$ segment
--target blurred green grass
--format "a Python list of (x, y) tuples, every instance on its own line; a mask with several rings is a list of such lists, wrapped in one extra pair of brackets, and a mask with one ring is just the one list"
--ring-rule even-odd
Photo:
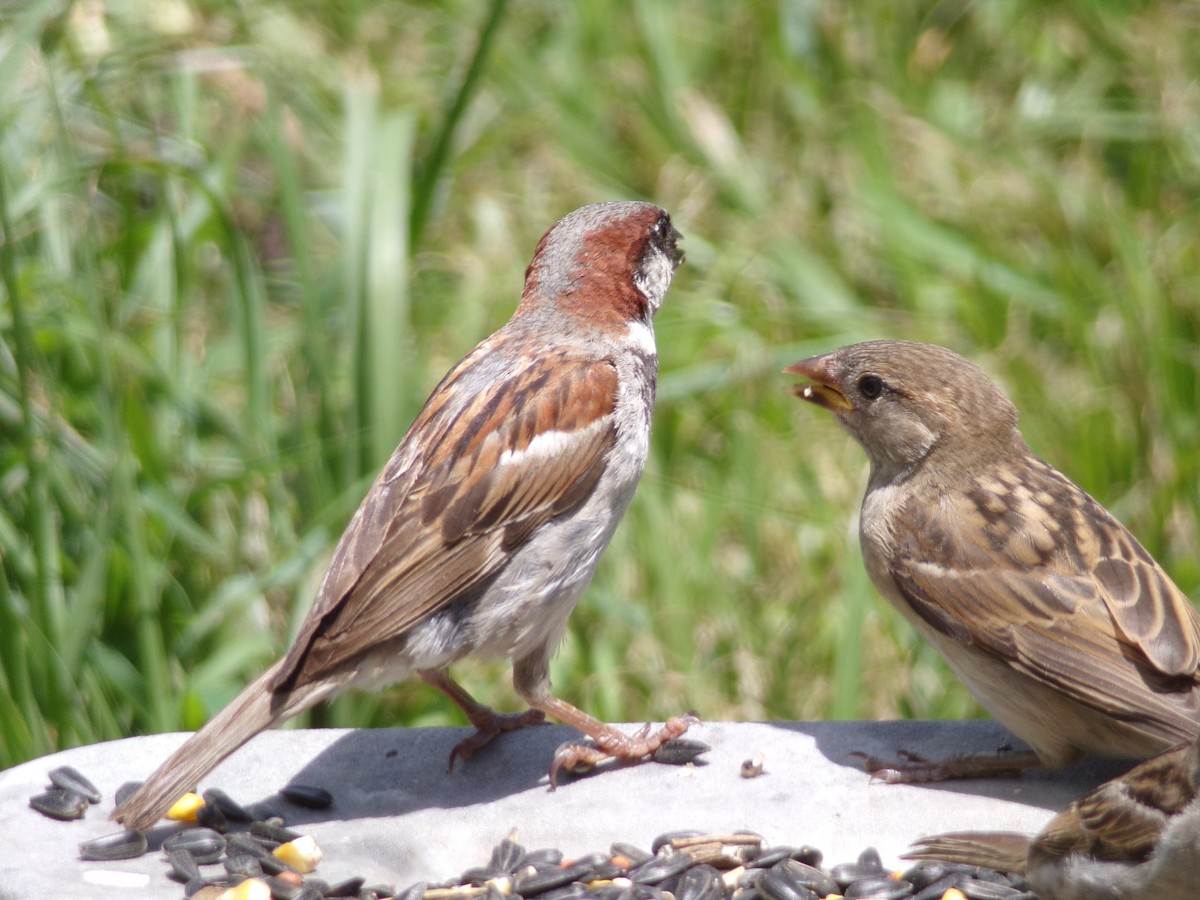
[[(1031, 445), (1114, 509), (1193, 597), (1200, 589), (1197, 422), (1200, 310), (1200, 9), (1194, 3), (828, 2), (824, 0), (368, 3), (0, 1), (0, 730), (0, 767), (67, 746), (137, 733), (197, 726), (287, 645), (343, 524), (433, 385), (455, 360), (511, 314), (537, 236), (567, 210), (601, 198), (648, 198), (671, 210), (689, 253), (657, 323), (662, 371), (652, 459), (638, 495), (573, 622), (553, 670), (559, 693), (608, 720), (649, 720), (692, 708), (711, 720), (977, 715), (966, 691), (875, 595), (859, 564), (854, 522), (866, 461), (825, 416), (794, 401), (779, 368), (797, 357), (870, 336), (941, 342), (980, 362), (1015, 398)], [(320, 725), (460, 722), (443, 700), (423, 686), (400, 685), (379, 697), (347, 696), (308, 718)], [(468, 663), (459, 674), (483, 702), (515, 705), (504, 666)]]

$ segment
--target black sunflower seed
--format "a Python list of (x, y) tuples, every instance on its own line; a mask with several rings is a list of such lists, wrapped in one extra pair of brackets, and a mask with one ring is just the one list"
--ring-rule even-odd
[(792, 858), (788, 858), (778, 863), (771, 871), (787, 879), (794, 884), (809, 889), (821, 897), (838, 892), (838, 886), (834, 879), (820, 869), (806, 864)]
[(525, 848), (515, 841), (509, 838), (505, 838), (496, 845), (492, 852), (488, 867), (501, 872), (512, 873), (524, 859), (526, 855)]
[(580, 900), (588, 894), (588, 889), (586, 885), (576, 882), (572, 882), (541, 894), (539, 900)]
[(821, 851), (808, 845), (804, 845), (793, 852), (792, 858), (805, 864), (815, 867), (820, 867), (823, 861), (823, 855)]
[(525, 853), (519, 862), (517, 868), (522, 868), (526, 866), (559, 865), (564, 857), (562, 851), (555, 848), (542, 848)]
[(982, 880), (975, 877), (966, 877), (956, 887), (970, 900), (1010, 900), (1022, 892), (1006, 883), (1004, 884)]
[(848, 900), (902, 900), (911, 896), (912, 892), (912, 885), (904, 880), (888, 877), (869, 877), (855, 881), (846, 888), (842, 895)]
[(120, 860), (134, 858), (144, 854), (148, 846), (146, 835), (142, 832), (127, 829), (123, 831), (90, 840), (79, 844), (79, 858), (85, 860)]
[(192, 898), (205, 889), (215, 887), (220, 887), (228, 884), (228, 879), (211, 879), (203, 877), (198, 877), (187, 882), (184, 886), (184, 898)]
[[(939, 878), (922, 886), (913, 896), (911, 900), (941, 900), (945, 892), (953, 888), (957, 888), (958, 884), (968, 876), (964, 871), (955, 871), (945, 873)], [(904, 879), (916, 885), (905, 872)]]
[(685, 851), (677, 851), (666, 855), (660, 855), (629, 870), (627, 877), (634, 883), (654, 885), (682, 872), (689, 868), (694, 862), (694, 858)]
[(615, 842), (610, 846), (610, 851), (613, 856), (622, 856), (629, 859), (632, 867), (645, 862), (653, 858), (653, 854), (633, 844), (621, 842)]
[(774, 846), (764, 848), (745, 864), (747, 868), (759, 869), (771, 868), (782, 860), (791, 858), (796, 849), (789, 846)]
[(74, 791), (60, 788), (55, 788), (35, 795), (29, 798), (29, 804), (31, 808), (50, 818), (63, 821), (75, 820), (82, 818), (88, 809), (89, 803), (86, 797)]
[(422, 900), (426, 891), (429, 886), (427, 882), (417, 882), (404, 890), (404, 891), (396, 896), (396, 900)]
[(866, 879), (876, 879), (881, 877), (885, 874), (881, 868), (865, 867), (857, 862), (853, 863), (843, 863), (835, 865), (829, 870), (829, 874), (837, 883), (843, 889), (856, 882)]
[(138, 789), (142, 786), (142, 782), (138, 781), (127, 781), (118, 787), (114, 795), (114, 801), (119, 806), (127, 799)]
[(693, 762), (701, 755), (712, 748), (705, 743), (697, 740), (685, 739), (672, 739), (666, 741), (651, 754), (651, 759), (659, 763), (673, 765), (683, 765)]
[(777, 868), (771, 868), (762, 873), (758, 879), (755, 890), (767, 900), (818, 900), (818, 894), (810, 888), (798, 883), (792, 879), (786, 870), (781, 871)]
[(185, 884), (194, 879), (202, 877), (199, 866), (191, 852), (185, 848), (177, 848), (167, 852), (168, 861), (172, 869), (172, 877)]
[(229, 822), (244, 823), (250, 823), (254, 818), (248, 810), (236, 801), (226, 792), (218, 788), (210, 788), (201, 793), (206, 805), (218, 808)]
[(223, 834), (229, 829), (229, 820), (219, 806), (205, 801), (197, 811), (195, 820), (197, 825), (209, 828)]
[(324, 893), (325, 897), (335, 898), (352, 897), (358, 897), (362, 889), (365, 882), (364, 878), (356, 876), (331, 885)]
[(228, 856), (222, 861), (225, 871), (232, 876), (243, 876), (249, 878), (255, 878), (264, 876), (264, 869), (259, 859), (252, 855), (243, 853)]
[(676, 883), (674, 893), (678, 900), (722, 900), (724, 892), (724, 886), (720, 876), (716, 869), (709, 865), (697, 865), (683, 872)]
[(252, 835), (263, 837), (281, 844), (295, 840), (302, 836), (299, 832), (294, 831), (271, 821), (255, 821), (250, 823), (249, 831)]
[(330, 792), (318, 786), (299, 783), (292, 783), (280, 790), (280, 794), (291, 803), (308, 809), (321, 810), (329, 808), (333, 803), (333, 797)]
[(513, 887), (513, 892), (524, 897), (538, 896), (589, 875), (591, 871), (591, 866), (583, 865), (564, 868), (557, 867), (538, 869), (532, 874), (519, 877), (514, 880)]
[(95, 804), (101, 801), (102, 795), (92, 782), (73, 767), (64, 765), (51, 770), (48, 777), (55, 787), (74, 792), (86, 798), (90, 803)]
[(226, 840), (222, 835), (212, 829), (201, 827), (195, 827), (183, 830), (167, 838), (162, 845), (164, 851), (168, 852), (180, 848), (189, 850), (199, 865), (217, 861), (225, 850)]
[(879, 852), (874, 847), (868, 847), (861, 852), (856, 863), (865, 868), (873, 868), (878, 871), (883, 871), (884, 869)]

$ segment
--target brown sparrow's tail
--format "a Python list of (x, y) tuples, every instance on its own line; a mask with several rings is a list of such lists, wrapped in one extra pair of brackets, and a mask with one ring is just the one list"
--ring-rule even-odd
[(189, 738), (128, 798), (115, 809), (110, 818), (123, 822), (127, 828), (144, 831), (152, 827), (182, 795), (195, 788), (200, 780), (223, 760), (261, 731), (308, 708), (326, 694), (319, 685), (302, 686), (285, 695), (275, 695), (270, 686), (282, 664), (281, 660), (270, 667), (203, 727)]
[(1013, 832), (981, 832), (960, 832), (932, 835), (915, 842), (912, 848), (902, 856), (907, 859), (934, 860), (986, 867), (1006, 872), (1026, 873), (1027, 859), (1032, 840), (1031, 836)]

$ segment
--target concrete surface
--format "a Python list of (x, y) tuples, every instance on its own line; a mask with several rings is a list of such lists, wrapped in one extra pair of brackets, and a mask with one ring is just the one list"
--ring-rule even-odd
[[(469, 729), (291, 730), (265, 732), (229, 759), (201, 785), (222, 787), (240, 802), (279, 809), (293, 828), (313, 835), (325, 854), (317, 875), (332, 882), (356, 875), (402, 888), (418, 880), (443, 881), (470, 867), (486, 864), (493, 846), (511, 832), (529, 849), (553, 845), (574, 856), (624, 841), (647, 847), (656, 835), (670, 830), (757, 831), (771, 844), (809, 844), (824, 851), (826, 864), (853, 860), (866, 845), (878, 848), (886, 865), (901, 866), (899, 856), (914, 839), (938, 831), (985, 828), (1035, 832), (1068, 802), (1122, 769), (1120, 764), (1090, 760), (1059, 774), (925, 786), (897, 786), (871, 782), (847, 755), (856, 750), (892, 757), (899, 748), (937, 758), (951, 753), (993, 750), (1012, 741), (1004, 730), (991, 722), (703, 723), (688, 734), (713, 746), (702, 765), (681, 768), (655, 764), (606, 769), (547, 791), (546, 769), (556, 746), (577, 734), (558, 725), (542, 726), (504, 735), (450, 776), (445, 770), (449, 751)], [(140, 859), (97, 863), (77, 860), (78, 843), (118, 830), (107, 818), (116, 788), (125, 781), (144, 778), (185, 736), (170, 734), (129, 739), (65, 751), (0, 772), (0, 897), (182, 897), (182, 886), (170, 879), (162, 853), (153, 851), (178, 826), (167, 822), (150, 832), (152, 852)], [(106, 799), (78, 822), (55, 822), (30, 809), (27, 798), (45, 788), (49, 769), (62, 764), (73, 765), (97, 784)], [(290, 781), (321, 785), (336, 797), (333, 808), (317, 813), (289, 805), (275, 792)], [(765, 774), (751, 780), (739, 776), (741, 762), (758, 754), (765, 758)]]

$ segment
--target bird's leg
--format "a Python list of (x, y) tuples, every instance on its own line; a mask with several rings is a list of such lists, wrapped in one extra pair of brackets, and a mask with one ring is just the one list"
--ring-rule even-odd
[(993, 753), (979, 753), (955, 755), (938, 760), (928, 760), (918, 755), (901, 751), (899, 760), (887, 760), (861, 752), (850, 753), (851, 757), (858, 759), (874, 780), (880, 780), (890, 784), (912, 784), (942, 781), (1020, 776), (1023, 772), (1047, 768), (1035, 752), (1000, 750)]
[(580, 731), (588, 737), (588, 741), (565, 743), (557, 749), (549, 771), (551, 791), (556, 788), (558, 772), (578, 773), (589, 770), (600, 762), (610, 759), (632, 762), (647, 759), (675, 764), (688, 763), (710, 748), (703, 743), (677, 740), (700, 719), (693, 713), (668, 719), (657, 732), (651, 733), (649, 723), (632, 736), (604, 723), (567, 702), (552, 695), (547, 663), (544, 654), (537, 654), (514, 662), (514, 687), (530, 706)]
[(456, 744), (449, 755), (448, 770), (452, 772), (458, 759), (466, 760), (493, 740), (499, 734), (538, 724), (545, 724), (545, 715), (537, 709), (529, 709), (521, 713), (498, 713), (477, 701), (463, 688), (449, 677), (445, 670), (424, 670), (419, 673), (426, 682), (441, 691), (462, 709), (471, 725), (476, 729), (475, 733)]

